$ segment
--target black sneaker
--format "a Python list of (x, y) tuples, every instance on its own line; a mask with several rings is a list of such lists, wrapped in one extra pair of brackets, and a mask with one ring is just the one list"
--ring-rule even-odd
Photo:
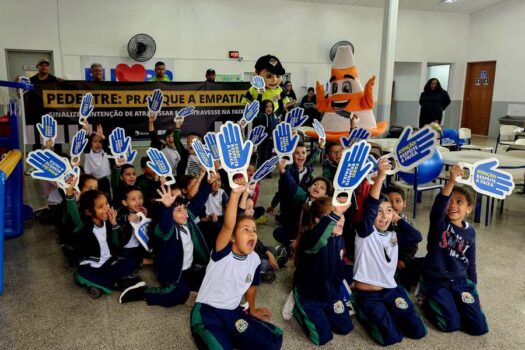
[(119, 303), (126, 303), (136, 301), (143, 301), (144, 299), (144, 293), (146, 289), (146, 283), (142, 281), (136, 284), (132, 286), (131, 286), (122, 292), (119, 298)]
[(286, 248), (280, 245), (276, 247), (276, 251), (275, 256), (276, 259), (280, 268), (286, 267), (285, 266), (288, 260), (288, 252)]
[(276, 278), (276, 276), (274, 272), (273, 271), (269, 271), (267, 272), (261, 272), (260, 277), (261, 281), (264, 282), (269, 283), (273, 282)]
[(118, 291), (123, 291), (127, 289), (132, 286), (134, 286), (138, 283), (143, 281), (142, 280), (139, 276), (128, 276), (116, 282), (115, 287), (114, 289)]
[(92, 287), (88, 287), (87, 290), (89, 296), (93, 299), (97, 299), (101, 297), (103, 293), (100, 289)]

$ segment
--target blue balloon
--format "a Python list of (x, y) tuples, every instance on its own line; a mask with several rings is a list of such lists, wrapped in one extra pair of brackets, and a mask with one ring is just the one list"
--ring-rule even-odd
[[(436, 149), (432, 157), (417, 167), (417, 184), (424, 184), (432, 181), (436, 179), (440, 174), (444, 165), (442, 156), (438, 150)], [(414, 173), (407, 173), (399, 172), (398, 174), (400, 178), (409, 184), (414, 184)]]
[(457, 130), (449, 128), (445, 128), (447, 129), (443, 129), (442, 135), (442, 139), (444, 140), (447, 139), (452, 141), (456, 144), (461, 145), (465, 144), (465, 140), (463, 139), (459, 139), (459, 134)]

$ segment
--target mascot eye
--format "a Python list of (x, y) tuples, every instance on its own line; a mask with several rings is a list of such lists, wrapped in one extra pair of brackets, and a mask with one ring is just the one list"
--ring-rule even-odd
[(349, 81), (344, 81), (342, 87), (342, 92), (345, 93), (350, 93), (352, 92), (351, 85)]
[(335, 83), (332, 83), (332, 92), (331, 90), (332, 95), (337, 93), (338, 87), (338, 86), (337, 82), (333, 82)]

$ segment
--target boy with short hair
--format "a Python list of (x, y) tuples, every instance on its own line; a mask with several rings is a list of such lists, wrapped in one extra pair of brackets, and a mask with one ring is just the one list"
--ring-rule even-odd
[(488, 327), (485, 316), (481, 308), (479, 296), (476, 287), (477, 282), (475, 240), (476, 233), (474, 229), (465, 219), (473, 209), (473, 197), (468, 191), (461, 187), (456, 186), (456, 178), (464, 175), (463, 168), (456, 163), (450, 170), (450, 179), (442, 190), (436, 197), (430, 215), (430, 225), (427, 243), (427, 254), (424, 261), (421, 286), (423, 294), (427, 297), (423, 305), (431, 318), (435, 321), (438, 328), (445, 332), (461, 330), (471, 335), (481, 335), (488, 332)]
[[(423, 258), (416, 258), (415, 255), (417, 253), (419, 241), (406, 246), (399, 243), (399, 255), (396, 274), (396, 281), (409, 291), (417, 285), (420, 275), (420, 271)], [(395, 231), (398, 237), (408, 234), (421, 236), (421, 233), (417, 230), (403, 213), (403, 211), (406, 207), (405, 193), (403, 189), (397, 186), (391, 185), (385, 189), (384, 193), (386, 194), (391, 204), (394, 211), (391, 226), (389, 230)]]
[(327, 179), (333, 181), (340, 161), (342, 156), (343, 151), (343, 147), (338, 143), (328, 143), (326, 146), (326, 158), (323, 163), (322, 167), (323, 169), (322, 176)]

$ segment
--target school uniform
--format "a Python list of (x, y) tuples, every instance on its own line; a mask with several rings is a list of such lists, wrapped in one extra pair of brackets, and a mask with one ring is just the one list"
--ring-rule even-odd
[(428, 253), (424, 261), (421, 285), (423, 293), (427, 297), (424, 306), (431, 319), (433, 319), (440, 330), (447, 332), (462, 330), (471, 335), (481, 335), (488, 332), (488, 327), (485, 316), (481, 308), (479, 296), (476, 289), (477, 277), (476, 271), (475, 238), (476, 233), (473, 227), (466, 222), (460, 228), (449, 221), (446, 215), (446, 210), (450, 197), (440, 193), (436, 197), (430, 215), (430, 227), (428, 237), (427, 249)]
[(348, 308), (343, 299), (342, 287), (344, 278), (344, 265), (342, 260), (344, 243), (342, 236), (333, 236), (332, 232), (339, 219), (338, 215), (333, 213), (323, 217), (313, 230), (305, 232), (301, 237), (297, 251), (298, 257), (296, 270), (294, 274), (294, 296), (295, 304), (293, 313), (307, 335), (314, 344), (319, 345), (327, 344), (333, 337), (332, 332), (344, 335), (349, 333), (353, 328)]
[(134, 229), (127, 217), (132, 214), (127, 207), (122, 207), (117, 214), (117, 221), (121, 228), (122, 232), (122, 237), (119, 255), (130, 259), (136, 261), (137, 265), (137, 269), (141, 264), (146, 252), (144, 248), (140, 243), (136, 237), (134, 233)]
[[(398, 261), (404, 263), (404, 268), (400, 269), (398, 265), (395, 277), (397, 282), (410, 292), (411, 286), (416, 286), (420, 278), (420, 274), (423, 258), (416, 258), (415, 256), (417, 252), (419, 242), (411, 244), (407, 246), (402, 245), (402, 240), (399, 243), (399, 252)], [(421, 236), (421, 234), (412, 224), (405, 215), (401, 215), (401, 217), (397, 223), (392, 223), (389, 229), (395, 231), (398, 238), (406, 234), (413, 235), (417, 235)]]
[(156, 131), (149, 131), (150, 141), (151, 139), (150, 147), (157, 148), (165, 155), (167, 160), (171, 167), (173, 176), (177, 178), (177, 168), (180, 161), (181, 157), (179, 153), (176, 148), (171, 148), (166, 144), (160, 141)]
[(176, 170), (178, 177), (184, 175), (188, 175), (195, 176), (199, 174), (200, 168), (200, 163), (197, 156), (194, 154), (190, 154), (189, 152), (181, 142), (182, 132), (180, 128), (174, 128), (174, 136), (176, 149), (180, 156), (180, 160), (177, 165), (177, 170)]
[(191, 326), (192, 334), (199, 349), (280, 349), (282, 342), (282, 330), (270, 323), (258, 319), (244, 312), (243, 308), (239, 306), (242, 297), (251, 286), (259, 284), (260, 268), (260, 259), (254, 251), (248, 255), (238, 255), (233, 253), (230, 243), (220, 251), (212, 251), (211, 258), (194, 307), (191, 314)]
[(253, 123), (254, 128), (261, 125), (266, 129), (264, 130), (268, 135), (257, 148), (257, 168), (259, 168), (264, 162), (272, 157), (273, 147), (273, 131), (277, 126), (279, 122), (279, 118), (273, 113), (269, 115), (265, 113), (259, 113), (255, 119)]
[(364, 291), (356, 289), (352, 295), (352, 299), (358, 318), (368, 332), (375, 341), (384, 346), (401, 342), (404, 336), (415, 339), (424, 337), (427, 331), (425, 325), (416, 311), (405, 290), (397, 284), (394, 278), (398, 260), (398, 240), (403, 240), (403, 246), (421, 240), (421, 235), (414, 232), (398, 237), (394, 231), (379, 232), (374, 226), (375, 221), (381, 201), (368, 196), (364, 203), (363, 219), (357, 227), (357, 235), (355, 241), (355, 253), (354, 280), (384, 288), (379, 291)]
[(98, 189), (107, 194), (111, 199), (111, 193), (110, 182), (108, 178), (111, 174), (110, 164), (109, 157), (107, 150), (102, 150), (98, 152), (94, 152), (91, 148), (85, 155), (84, 162), (84, 169), (85, 173), (93, 176), (97, 179), (98, 185)]
[(209, 261), (209, 250), (202, 233), (195, 222), (196, 217), (191, 210), (202, 210), (204, 197), (209, 194), (210, 186), (206, 181), (206, 185), (201, 185), (199, 192), (187, 206), (188, 220), (186, 225), (177, 225), (173, 219), (173, 207), (167, 208), (162, 206), (159, 221), (154, 232), (157, 242), (155, 265), (156, 276), (161, 286), (160, 288), (147, 288), (144, 292), (144, 298), (149, 305), (159, 305), (168, 307), (184, 303), (187, 299), (191, 290), (197, 291), (203, 278), (204, 267)]

